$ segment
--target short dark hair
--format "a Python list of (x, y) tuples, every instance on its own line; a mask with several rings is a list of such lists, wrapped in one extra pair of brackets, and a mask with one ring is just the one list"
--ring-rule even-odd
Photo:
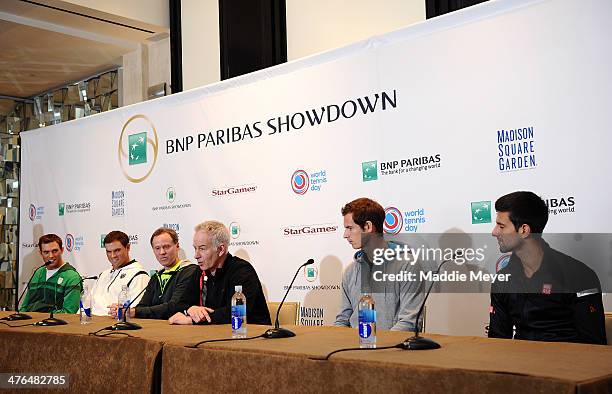
[(343, 216), (352, 213), (353, 221), (363, 229), (367, 221), (370, 221), (373, 225), (376, 233), (382, 233), (385, 219), (385, 210), (380, 204), (375, 201), (368, 198), (359, 198), (346, 204), (341, 210)]
[(50, 243), (55, 242), (59, 245), (60, 249), (63, 249), (63, 244), (62, 240), (58, 235), (51, 233), (50, 234), (46, 234), (40, 237), (38, 243), (39, 251), (42, 252), (42, 245)]
[(156, 229), (150, 238), (150, 242), (151, 246), (154, 238), (162, 234), (168, 234), (171, 238), (174, 244), (178, 244), (179, 240), (178, 235), (175, 230), (169, 228), (163, 227)]
[(530, 191), (518, 191), (500, 197), (495, 203), (495, 209), (499, 212), (508, 212), (510, 221), (512, 222), (516, 230), (523, 224), (528, 224), (533, 234), (541, 234), (546, 226), (548, 219), (548, 207), (541, 197)]
[(115, 230), (108, 233), (104, 238), (103, 243), (107, 244), (111, 243), (115, 241), (119, 241), (123, 246), (123, 247), (127, 247), (130, 243), (129, 236), (123, 232)]

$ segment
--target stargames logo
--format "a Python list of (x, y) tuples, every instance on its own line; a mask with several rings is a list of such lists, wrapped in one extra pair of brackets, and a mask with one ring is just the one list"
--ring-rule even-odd
[(73, 250), (75, 244), (75, 240), (73, 235), (71, 234), (66, 234), (65, 241), (65, 247), (69, 252)]
[(36, 216), (36, 207), (32, 204), (30, 204), (29, 209), (29, 219), (33, 222)]
[(480, 201), (478, 202), (471, 202), (471, 208), (472, 224), (477, 224), (490, 223), (492, 222), (491, 215), (491, 201)]
[(310, 183), (308, 174), (303, 170), (296, 170), (291, 177), (291, 182), (292, 190), (297, 194), (303, 195), (308, 191)]
[(402, 215), (400, 210), (394, 207), (389, 207), (385, 209), (385, 219), (383, 227), (385, 233), (394, 235), (399, 233), (402, 229), (403, 220)]
[(128, 120), (123, 127), (120, 135), (118, 147), (118, 159), (123, 174), (130, 182), (139, 183), (145, 180), (151, 173), (155, 166), (158, 154), (158, 136), (155, 128), (151, 121), (144, 115), (135, 115)]

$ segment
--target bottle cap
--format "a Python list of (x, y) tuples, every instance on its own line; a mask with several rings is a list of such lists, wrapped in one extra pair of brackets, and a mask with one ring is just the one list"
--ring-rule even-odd
[(242, 290), (242, 286), (241, 285), (237, 285), (236, 287), (235, 285), (235, 292), (240, 292), (241, 294)]

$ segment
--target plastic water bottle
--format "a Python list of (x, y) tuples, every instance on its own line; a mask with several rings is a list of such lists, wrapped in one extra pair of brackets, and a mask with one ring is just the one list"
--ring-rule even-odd
[(368, 293), (364, 293), (359, 301), (359, 313), (358, 315), (359, 325), (358, 329), (359, 333), (360, 348), (376, 348), (376, 314), (374, 298)]
[[(117, 317), (118, 321), (122, 321), (122, 316), (124, 312), (124, 307), (125, 309), (129, 305), (130, 301), (128, 297), (128, 289), (127, 285), (122, 285), (122, 289), (118, 297), (118, 306)], [(125, 321), (129, 321), (130, 315), (129, 317), (129, 312), (128, 310), (125, 317)]]
[(91, 295), (88, 286), (84, 284), (83, 288), (83, 292), (81, 293), (80, 306), (80, 324), (87, 324), (91, 323)]
[(242, 286), (235, 286), (235, 292), (232, 297), (231, 304), (231, 316), (232, 334), (232, 338), (246, 338), (247, 334), (247, 329), (246, 302), (246, 298), (242, 291)]

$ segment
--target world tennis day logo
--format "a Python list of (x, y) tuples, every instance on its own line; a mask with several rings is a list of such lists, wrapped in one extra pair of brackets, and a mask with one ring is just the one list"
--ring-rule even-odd
[(28, 211), (28, 215), (30, 220), (32, 221), (41, 219), (44, 213), (44, 207), (40, 206), (35, 206), (34, 204), (30, 204)]
[(147, 179), (155, 167), (158, 155), (158, 136), (155, 128), (153, 124), (146, 116), (140, 114), (131, 117), (125, 124), (122, 129), (118, 145), (118, 160), (123, 174), (131, 183), (139, 183)]
[(323, 169), (316, 171), (312, 171), (308, 172), (302, 169), (298, 169), (291, 175), (291, 185), (293, 192), (299, 195), (304, 195), (308, 191), (319, 192), (328, 184), (327, 171)]
[(402, 229), (403, 222), (403, 218), (400, 210), (394, 207), (389, 207), (385, 209), (385, 220), (383, 226), (384, 233), (394, 235), (400, 233)]
[(292, 190), (297, 194), (302, 195), (304, 194), (309, 190), (310, 182), (308, 174), (303, 170), (296, 170), (291, 177), (291, 182)]
[(66, 234), (65, 241), (65, 246), (66, 250), (70, 252), (73, 250), (75, 242), (74, 236), (71, 234)]

